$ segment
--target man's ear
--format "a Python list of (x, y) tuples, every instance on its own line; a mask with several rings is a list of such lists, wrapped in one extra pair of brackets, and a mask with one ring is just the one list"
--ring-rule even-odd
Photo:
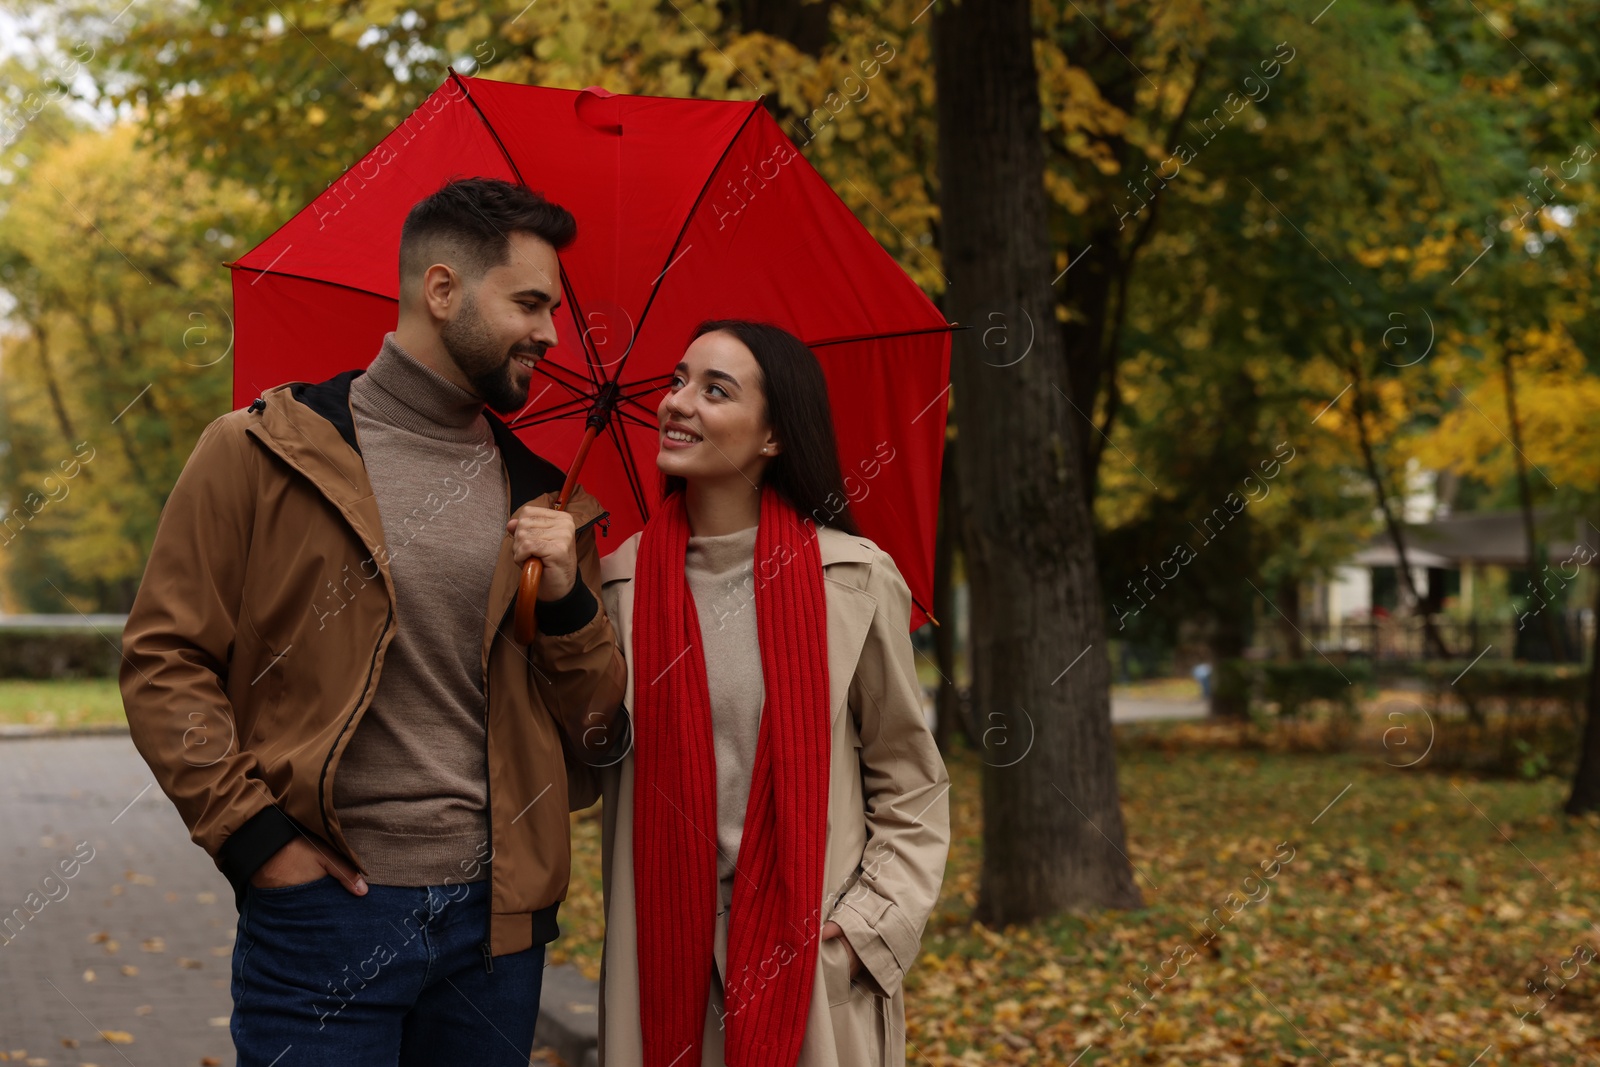
[(452, 268), (442, 263), (434, 263), (427, 268), (422, 278), (422, 293), (424, 304), (433, 316), (439, 318), (447, 318), (452, 303), (460, 299), (462, 279)]

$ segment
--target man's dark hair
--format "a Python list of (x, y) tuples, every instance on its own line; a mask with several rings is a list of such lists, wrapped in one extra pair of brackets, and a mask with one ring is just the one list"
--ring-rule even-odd
[(487, 271), (507, 261), (512, 233), (529, 232), (550, 244), (558, 252), (572, 243), (576, 235), (576, 220), (566, 209), (545, 199), (542, 194), (502, 180), (481, 177), (453, 180), (414, 205), (403, 224), (400, 245), (400, 275), (403, 292), (406, 280), (419, 277), (432, 263), (447, 262), (473, 283)]

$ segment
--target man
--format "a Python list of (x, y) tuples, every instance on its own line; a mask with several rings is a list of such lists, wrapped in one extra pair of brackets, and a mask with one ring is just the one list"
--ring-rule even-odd
[[(553, 315), (561, 301), (558, 252), (575, 238), (573, 216), (528, 190), (490, 179), (453, 181), (412, 208), (401, 232), (399, 319), (370, 365), (319, 382), (282, 384), (206, 427), (165, 505), (147, 568), (124, 634), (120, 685), (134, 742), (191, 830), (233, 885), (240, 914), (232, 970), (232, 1033), (241, 1065), (528, 1063), (547, 943), (555, 937), (570, 864), (566, 768), (604, 752), (625, 685), (625, 660), (599, 600), (599, 563), (593, 527), (608, 514), (582, 489), (555, 511), (564, 473), (529, 450), (486, 407), (508, 417), (526, 406), (533, 366), (557, 340)], [(533, 644), (517, 645), (511, 618), (523, 560), (543, 560)]]

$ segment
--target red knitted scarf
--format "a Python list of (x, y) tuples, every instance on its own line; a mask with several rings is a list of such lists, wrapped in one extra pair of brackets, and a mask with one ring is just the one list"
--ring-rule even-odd
[[(755, 609), (765, 696), (730, 909), (727, 956), (725, 1060), (730, 1067), (791, 1067), (797, 1060), (809, 1013), (818, 947), (816, 920), (822, 898), (830, 749), (826, 612), (819, 544), (793, 507), (769, 487), (763, 487), (755, 549)], [(670, 495), (646, 525), (638, 547), (633, 627), (635, 764), (633, 840), (641, 1019), (645, 1067), (699, 1065), (712, 974), (715, 914), (718, 908), (716, 769), (710, 704), (698, 613), (684, 573), (689, 529), (682, 492)]]

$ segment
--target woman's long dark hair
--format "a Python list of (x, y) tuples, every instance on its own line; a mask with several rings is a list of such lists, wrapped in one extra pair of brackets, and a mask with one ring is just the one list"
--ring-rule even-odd
[[(732, 319), (704, 321), (696, 328), (689, 341), (721, 330), (740, 340), (752, 353), (761, 371), (766, 418), (782, 444), (782, 450), (767, 465), (763, 479), (805, 518), (859, 537), (860, 531), (850, 510), (839, 461), (825, 377), (815, 354), (793, 334), (773, 324)], [(667, 476), (664, 483), (663, 497), (685, 490), (683, 477)]]

